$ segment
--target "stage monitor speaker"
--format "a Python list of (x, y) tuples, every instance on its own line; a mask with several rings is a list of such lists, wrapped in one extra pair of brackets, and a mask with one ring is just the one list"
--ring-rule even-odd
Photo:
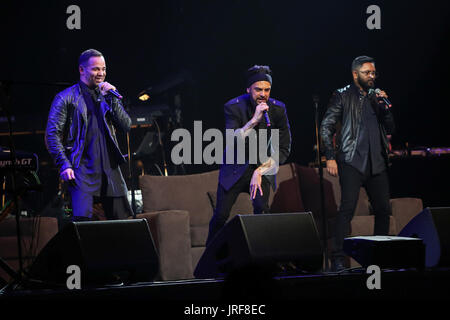
[(300, 270), (312, 272), (322, 269), (323, 259), (322, 249), (318, 233), (312, 214), (308, 213), (261, 214), (257, 215), (237, 215), (224, 226), (215, 236), (205, 250), (193, 274), (198, 278), (213, 278), (223, 276), (234, 270), (250, 266), (261, 267), (272, 267), (279, 263), (293, 262)]
[(376, 265), (382, 268), (404, 269), (411, 268), (424, 269), (425, 251), (422, 239), (404, 237), (386, 236), (357, 236), (344, 239), (344, 252), (349, 256), (356, 260), (362, 266), (366, 268), (371, 265)]
[(425, 245), (425, 263), (426, 267), (434, 267), (441, 266), (450, 267), (450, 207), (443, 207), (429, 208), (427, 207), (417, 215), (403, 228), (399, 234), (399, 236), (421, 238)]
[(71, 222), (52, 238), (42, 250), (30, 268), (29, 275), (31, 279), (43, 281), (48, 284), (65, 285), (68, 277), (67, 268), (72, 265), (78, 266), (81, 271), (81, 284), (87, 285), (146, 282), (154, 280), (159, 271), (159, 260), (147, 221), (142, 219), (96, 221), (88, 222)]

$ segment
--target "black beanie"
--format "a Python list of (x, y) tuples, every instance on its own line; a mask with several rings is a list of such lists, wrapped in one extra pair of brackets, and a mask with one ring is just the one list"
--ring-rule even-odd
[(270, 83), (272, 86), (272, 81), (271, 70), (266, 66), (256, 66), (255, 64), (255, 66), (249, 69), (247, 73), (247, 88), (248, 88), (254, 83), (260, 81), (266, 81)]

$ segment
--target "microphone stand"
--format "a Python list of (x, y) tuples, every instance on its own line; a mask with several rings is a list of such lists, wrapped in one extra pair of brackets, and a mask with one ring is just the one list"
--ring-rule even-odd
[(164, 169), (164, 176), (168, 176), (167, 163), (166, 164), (165, 153), (165, 149), (162, 140), (161, 135), (161, 131), (157, 121), (154, 118), (154, 122), (157, 128), (159, 145), (160, 145), (161, 149), (161, 152)]
[[(0, 89), (5, 88), (4, 91), (5, 98), (4, 105), (0, 106), (0, 110), (2, 110), (5, 112), (8, 122), (9, 132), (8, 139), (10, 150), (10, 158), (12, 170), (11, 180), (11, 184), (13, 195), (13, 205), (15, 213), (16, 225), (17, 241), (18, 249), (19, 271), (17, 275), (13, 278), (20, 282), (23, 276), (23, 259), (21, 237), (20, 214), (19, 201), (16, 188), (16, 156), (15, 147), (13, 139), (12, 119), (9, 106), (10, 99), (11, 97), (9, 93), (10, 87), (11, 82), (4, 81), (6, 82), (0, 82)], [(5, 270), (11, 275), (11, 269)]]
[[(136, 219), (136, 210), (137, 212), (136, 206), (135, 191), (133, 178), (132, 161), (132, 154), (130, 144), (130, 134), (131, 130), (126, 133), (127, 144), (128, 160), (129, 177), (129, 181), (131, 190), (131, 207), (133, 215), (133, 219)], [(124, 109), (126, 104), (128, 108), (128, 104), (124, 100), (123, 105)]]
[(319, 175), (320, 197), (322, 228), (323, 243), (324, 257), (325, 262), (324, 267), (324, 271), (327, 272), (329, 271), (328, 250), (328, 243), (327, 220), (327, 216), (325, 206), (324, 192), (323, 175), (323, 169), (321, 159), (321, 153), (319, 131), (319, 101), (320, 99), (318, 95), (314, 95), (313, 98), (315, 114), (315, 125), (316, 151), (316, 159), (318, 166)]
[(127, 139), (128, 159), (129, 178), (131, 191), (131, 206), (133, 215), (133, 219), (136, 219), (136, 207), (135, 194), (133, 177), (132, 170), (132, 158), (130, 144), (130, 132), (127, 132), (126, 135)]

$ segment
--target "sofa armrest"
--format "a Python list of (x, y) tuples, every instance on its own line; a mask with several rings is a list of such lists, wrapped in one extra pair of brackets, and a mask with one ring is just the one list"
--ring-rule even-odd
[[(56, 235), (58, 231), (58, 223), (56, 217), (45, 217), (38, 216), (34, 217), (20, 217), (21, 239), (22, 259), (23, 267), (26, 268), (30, 266), (35, 258), (37, 257), (42, 249), (52, 237)], [(0, 256), (13, 270), (18, 271), (20, 264), (18, 253), (17, 230), (17, 226), (15, 216), (9, 216), (0, 222)], [(4, 271), (0, 266), (0, 277), (10, 282), (11, 278)]]
[(400, 233), (407, 223), (423, 210), (423, 203), (421, 199), (417, 198), (393, 198), (395, 199), (390, 199), (392, 214), (393, 217), (395, 217), (397, 228), (397, 233)]
[(164, 211), (146, 212), (136, 215), (136, 218), (145, 218), (148, 222), (154, 242), (159, 254), (160, 270), (160, 276), (161, 280), (171, 280), (188, 279), (193, 278), (191, 247), (190, 225), (189, 212), (184, 210), (168, 210)]

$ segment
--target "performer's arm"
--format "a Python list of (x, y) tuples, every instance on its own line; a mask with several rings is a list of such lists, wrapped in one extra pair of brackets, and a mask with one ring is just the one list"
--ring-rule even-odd
[(241, 128), (241, 124), (238, 118), (233, 113), (233, 111), (230, 105), (225, 105), (225, 109), (226, 129), (234, 129), (235, 133), (239, 133), (243, 139), (249, 134), (251, 129), (258, 125), (258, 124), (263, 118), (263, 113), (269, 109), (269, 106), (265, 103), (261, 103), (256, 107), (255, 112), (252, 118), (245, 124)]
[(122, 103), (120, 99), (108, 93), (109, 89), (116, 90), (116, 87), (107, 82), (103, 82), (100, 87), (100, 91), (102, 95), (104, 95), (107, 102), (111, 109), (111, 117), (114, 124), (121, 129), (126, 132), (130, 131), (131, 127), (131, 119), (125, 110)]
[[(272, 120), (276, 127), (279, 131), (279, 140), (278, 146), (276, 146), (278, 154), (276, 158), (270, 157), (255, 170), (253, 174), (252, 179), (250, 183), (250, 195), (253, 200), (259, 190), (261, 196), (263, 193), (261, 185), (263, 175), (276, 175), (279, 169), (279, 165), (285, 162), (290, 154), (291, 146), (291, 138), (290, 127), (285, 107), (283, 107), (283, 113), (277, 113), (277, 117)], [(271, 147), (274, 145), (272, 140)]]
[(322, 121), (320, 129), (320, 133), (324, 148), (324, 152), (326, 159), (327, 170), (329, 174), (336, 177), (338, 173), (338, 169), (336, 161), (336, 152), (334, 148), (333, 141), (333, 137), (336, 131), (336, 126), (337, 122), (341, 119), (343, 105), (342, 107), (341, 95), (336, 90), (331, 98), (328, 108), (326, 112)]
[(62, 139), (68, 115), (68, 110), (67, 103), (61, 96), (57, 95), (53, 101), (50, 110), (45, 135), (45, 140), (46, 146), (57, 167), (60, 169), (61, 178), (65, 181), (75, 179), (75, 176), (72, 169), (72, 165), (66, 155), (65, 148), (62, 143)]
[[(275, 129), (276, 127), (279, 131), (279, 137), (278, 146), (276, 146), (278, 153), (276, 159), (269, 157), (267, 161), (257, 168), (261, 175), (274, 175), (278, 173), (279, 165), (285, 163), (290, 153), (291, 149), (291, 136), (290, 127), (285, 107), (283, 107), (283, 112), (277, 113), (275, 118), (271, 120), (275, 125)], [(271, 147), (274, 145), (272, 140)], [(272, 150), (273, 153), (276, 150)]]
[(123, 106), (121, 101), (115, 97), (112, 97), (111, 101), (109, 104), (111, 108), (111, 113), (113, 121), (113, 123), (124, 131), (127, 132), (131, 130), (131, 119), (128, 114), (125, 110)]
[[(384, 103), (380, 103), (379, 106), (381, 111), (380, 118), (381, 122), (385, 129), (388, 135), (392, 135), (395, 131), (395, 126), (394, 119), (390, 106), (388, 109)], [(388, 98), (388, 96), (385, 91), (381, 90), (376, 96), (378, 97), (376, 98)]]

